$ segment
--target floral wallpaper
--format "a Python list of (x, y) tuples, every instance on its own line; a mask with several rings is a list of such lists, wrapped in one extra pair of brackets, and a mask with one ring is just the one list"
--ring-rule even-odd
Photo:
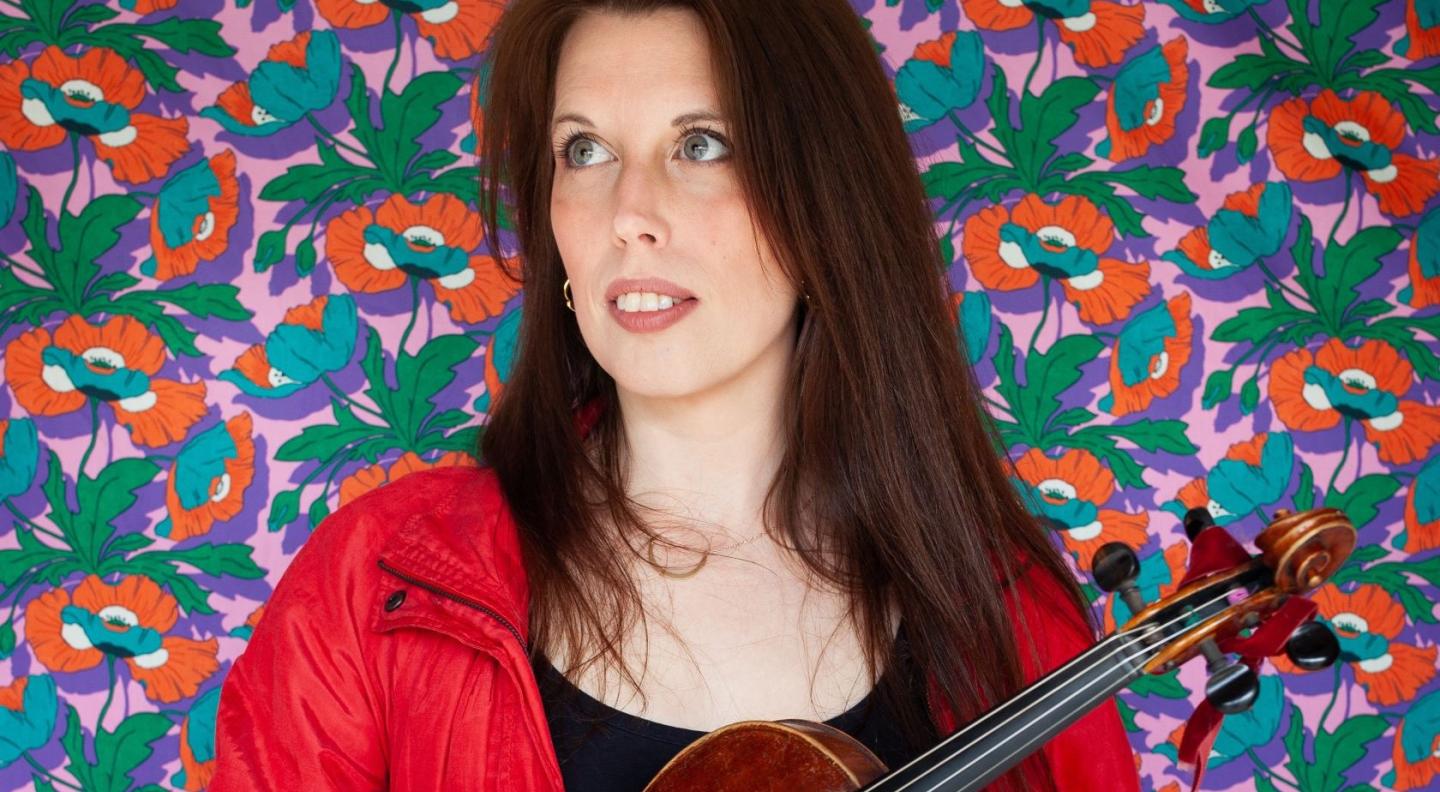
[[(212, 775), (218, 690), (289, 560), (321, 519), (348, 499), (421, 468), (465, 464), (509, 368), (522, 300), (489, 255), (475, 206), (480, 50), (503, 5), (487, 0), (115, 0), (0, 0), (0, 602), (0, 788), (55, 790), (203, 789)], [(1412, 0), (853, 0), (890, 75), (949, 258), (958, 335), (983, 382), (1026, 495), (1086, 582), (1093, 550), (1114, 539), (1137, 547), (1147, 601), (1175, 590), (1189, 555), (1179, 515), (1198, 505), (1247, 542), (1281, 509), (1340, 506), (1360, 529), (1350, 562), (1312, 596), (1343, 649), (1333, 668), (1305, 673), (1281, 657), (1264, 666), (1256, 706), (1224, 720), (1201, 788), (1279, 790), (1428, 789), (1440, 784), (1436, 587), (1440, 585), (1440, 125), (1440, 1)], [(1146, 790), (1188, 789), (1192, 775), (1176, 764), (1180, 727), (1204, 694), (1203, 662), (1138, 681), (1118, 697)], [(1110, 629), (1129, 615), (1087, 583)]]

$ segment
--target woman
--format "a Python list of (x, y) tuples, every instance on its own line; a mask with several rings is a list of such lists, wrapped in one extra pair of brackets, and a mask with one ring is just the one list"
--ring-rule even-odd
[[(956, 339), (932, 221), (889, 85), (860, 22), (843, 0), (774, 3), (767, 0), (515, 0), (493, 34), (482, 156), (486, 185), (482, 205), (489, 239), (499, 239), (498, 203), (505, 202), (518, 236), (526, 301), (514, 373), (491, 413), (480, 451), (485, 466), (419, 472), (350, 503), (325, 520), (291, 564), (221, 695), (215, 789), (353, 789), (636, 790), (686, 742), (734, 720), (804, 718), (850, 730), (893, 768), (1094, 641), (1082, 598), (1064, 562), (1017, 498)], [(1113, 703), (1087, 715), (1003, 779), (1009, 788), (1139, 789), (1132, 756)]]

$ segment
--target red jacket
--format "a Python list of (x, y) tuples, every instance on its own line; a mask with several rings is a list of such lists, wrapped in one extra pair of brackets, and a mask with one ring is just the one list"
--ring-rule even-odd
[[(526, 650), (528, 591), (516, 533), (495, 475), (487, 468), (449, 467), (416, 472), (347, 503), (324, 521), (297, 554), (279, 582), (244, 654), (235, 661), (221, 691), (212, 792), (239, 790), (460, 790), (560, 792), (563, 784)], [(1113, 701), (1081, 718), (1042, 749), (1065, 792), (1093, 789), (1120, 792), (1140, 789), (1133, 755)], [(1030, 623), (1048, 625), (1036, 636), (1047, 670), (1086, 648), (1092, 638), (1060, 624), (1038, 588), (1020, 599)], [(954, 729), (953, 719), (941, 709), (942, 734)], [(1024, 671), (1031, 680), (1044, 672), (1030, 664)]]

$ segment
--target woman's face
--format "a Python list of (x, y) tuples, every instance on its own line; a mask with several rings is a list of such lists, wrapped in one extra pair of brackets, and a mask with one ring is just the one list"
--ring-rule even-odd
[(559, 58), (551, 142), (556, 151), (551, 208), (553, 231), (570, 282), (579, 329), (592, 355), (624, 394), (652, 397), (692, 397), (747, 378), (784, 376), (794, 346), (792, 326), (798, 294), (775, 264), (771, 250), (750, 220), (731, 157), (729, 127), (719, 113), (704, 30), (692, 11), (666, 10), (639, 18), (596, 13), (583, 16), (570, 29)]

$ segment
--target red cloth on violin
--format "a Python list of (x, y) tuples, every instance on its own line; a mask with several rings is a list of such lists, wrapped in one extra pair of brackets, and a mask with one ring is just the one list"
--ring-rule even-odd
[[(320, 525), (283, 574), (244, 654), (235, 661), (223, 686), (218, 717), (215, 774), (209, 790), (426, 790), (561, 791), (562, 784), (539, 693), (521, 642), (505, 623), (526, 635), (528, 592), (516, 533), (492, 470), (450, 467), (417, 472), (346, 503)], [(1084, 717), (1043, 748), (1065, 790), (1139, 790), (1131, 751), (1113, 701)], [(1090, 639), (1057, 619), (1041, 585), (1021, 602), (1037, 634), (1044, 663), (1053, 668), (1083, 649)], [(420, 588), (378, 565), (381, 560), (402, 575), (488, 608), (494, 615)]]

